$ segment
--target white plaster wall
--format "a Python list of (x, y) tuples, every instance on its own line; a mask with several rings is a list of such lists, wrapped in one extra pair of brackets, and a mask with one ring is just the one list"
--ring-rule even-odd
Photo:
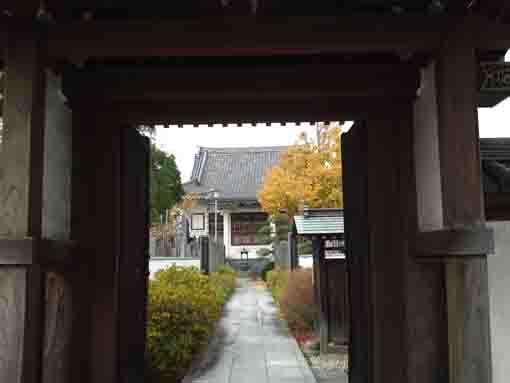
[(313, 259), (311, 255), (301, 255), (303, 256), (299, 256), (299, 258), (298, 262), (300, 267), (305, 268), (313, 268)]
[(495, 235), (496, 255), (488, 257), (489, 281), (490, 300), (491, 310), (491, 334), (493, 369), (493, 383), (507, 383), (510, 378), (510, 222), (492, 222), (488, 224), (495, 230)]

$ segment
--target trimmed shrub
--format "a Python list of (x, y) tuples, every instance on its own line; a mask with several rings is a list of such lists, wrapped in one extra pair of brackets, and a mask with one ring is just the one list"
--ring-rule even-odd
[(267, 283), (270, 289), (273, 296), (278, 303), (280, 302), (280, 295), (282, 291), (286, 288), (288, 282), (290, 271), (283, 270), (278, 267), (267, 273)]
[(304, 333), (312, 330), (314, 321), (316, 317), (316, 307), (314, 298), (313, 283), (313, 273), (312, 269), (299, 269), (290, 273), (285, 288), (280, 292), (279, 301), (281, 309), (290, 327), (294, 333)]
[(291, 272), (277, 268), (267, 273), (267, 283), (273, 295), (279, 306), (281, 311), (287, 322), (290, 329), (296, 336), (313, 330), (313, 323), (316, 316), (316, 305), (314, 299), (312, 269), (298, 269)]
[(231, 267), (227, 266), (222, 266), (215, 272), (210, 274), (209, 278), (216, 291), (217, 299), (220, 304), (223, 305), (233, 292), (235, 290), (237, 274)]
[(149, 287), (149, 296), (147, 330), (147, 352), (150, 381), (155, 382), (177, 382), (183, 378), (197, 354), (206, 346), (212, 336), (217, 322), (220, 318), (222, 306), (235, 288), (235, 272), (229, 268), (222, 268), (209, 276), (202, 274), (197, 268), (181, 268), (173, 266), (157, 272)]

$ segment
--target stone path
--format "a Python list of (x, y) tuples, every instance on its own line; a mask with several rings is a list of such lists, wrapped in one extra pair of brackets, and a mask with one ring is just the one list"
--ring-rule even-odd
[(285, 324), (278, 316), (278, 310), (274, 305), (272, 297), (265, 288), (245, 279), (241, 279), (237, 290), (228, 303), (217, 334), (199, 368), (190, 376), (186, 378), (183, 382), (202, 383), (317, 383), (309, 367), (295, 340), (290, 334)]

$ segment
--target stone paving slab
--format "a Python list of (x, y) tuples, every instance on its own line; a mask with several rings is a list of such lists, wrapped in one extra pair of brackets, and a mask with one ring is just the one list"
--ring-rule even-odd
[(220, 323), (215, 339), (207, 352), (202, 365), (190, 376), (185, 379), (184, 383), (317, 383), (313, 374), (299, 348), (297, 343), (290, 333), (284, 321), (279, 318), (278, 311), (271, 296), (265, 288), (245, 279), (240, 279), (238, 288), (226, 306), (225, 313)]

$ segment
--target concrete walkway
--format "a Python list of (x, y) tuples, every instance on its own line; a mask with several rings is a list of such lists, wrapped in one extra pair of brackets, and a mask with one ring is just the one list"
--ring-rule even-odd
[(265, 288), (247, 280), (241, 279), (237, 290), (228, 303), (217, 334), (200, 366), (193, 375), (185, 379), (185, 382), (202, 383), (317, 383), (295, 340), (290, 334), (285, 324), (278, 316), (278, 310), (274, 305), (272, 297)]

